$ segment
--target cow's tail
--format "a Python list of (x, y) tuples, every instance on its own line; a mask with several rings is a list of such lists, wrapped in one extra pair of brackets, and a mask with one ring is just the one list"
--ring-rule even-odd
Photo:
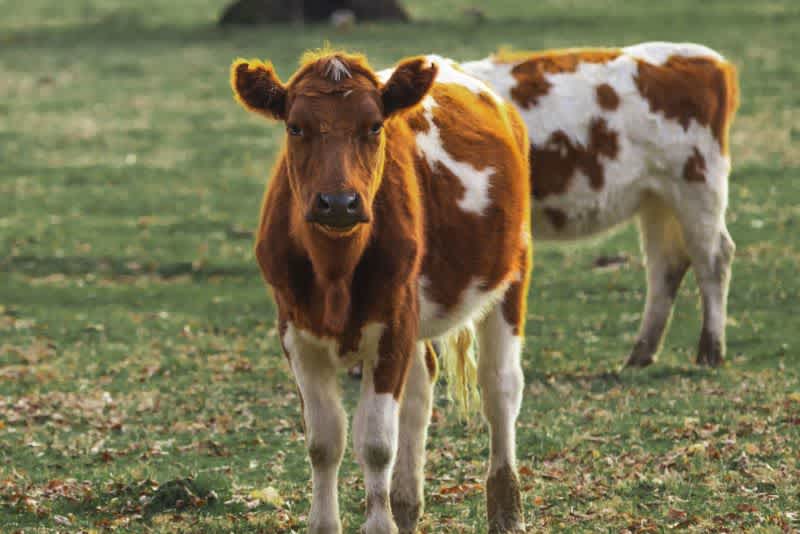
[(467, 325), (448, 334), (433, 343), (435, 349), (442, 361), (443, 373), (447, 381), (446, 396), (455, 406), (460, 419), (467, 422), (480, 405), (480, 399), (477, 380), (476, 339), (473, 323), (468, 323)]

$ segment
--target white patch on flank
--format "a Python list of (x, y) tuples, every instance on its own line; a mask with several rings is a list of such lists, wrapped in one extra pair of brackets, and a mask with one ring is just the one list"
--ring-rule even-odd
[(622, 48), (623, 53), (656, 65), (663, 65), (668, 60), (670, 56), (695, 57), (707, 57), (712, 58), (718, 61), (724, 61), (724, 57), (717, 52), (705, 46), (692, 43), (648, 42)]
[(338, 82), (346, 78), (351, 78), (351, 73), (345, 64), (338, 57), (333, 57), (328, 60), (324, 73), (326, 77), (333, 81)]
[(438, 162), (448, 168), (461, 182), (465, 190), (462, 198), (458, 200), (459, 207), (463, 210), (481, 215), (490, 203), (488, 191), (491, 177), (495, 169), (489, 165), (480, 171), (468, 163), (455, 160), (444, 148), (443, 142), (438, 128), (433, 120), (433, 109), (438, 105), (432, 96), (428, 95), (422, 100), (423, 114), (429, 125), (428, 132), (418, 132), (416, 136), (416, 142), (418, 150), (426, 159), (431, 168)]
[(473, 279), (461, 295), (458, 303), (450, 309), (444, 311), (441, 306), (426, 294), (426, 290), (432, 283), (427, 277), (420, 275), (419, 281), (420, 322), (419, 329), (419, 339), (426, 339), (435, 338), (443, 336), (453, 329), (464, 325), (470, 321), (477, 321), (495, 304), (501, 299), (510, 283), (510, 279), (500, 284), (488, 291), (482, 289), (483, 282), (479, 279)]

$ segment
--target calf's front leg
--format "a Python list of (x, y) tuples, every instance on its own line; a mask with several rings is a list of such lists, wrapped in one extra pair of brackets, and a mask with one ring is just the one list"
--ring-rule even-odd
[(302, 398), (306, 445), (312, 471), (312, 497), (307, 530), (311, 534), (340, 534), (342, 529), (339, 517), (337, 482), (339, 469), (346, 443), (346, 421), (336, 375), (336, 362), (327, 350), (305, 344), (298, 338), (295, 330), (290, 324), (283, 338), (283, 344), (290, 362)]
[(392, 515), (389, 496), (392, 473), (397, 453), (400, 406), (399, 402), (414, 347), (414, 337), (398, 336), (397, 332), (386, 329), (379, 344), (378, 354), (365, 360), (363, 373), (361, 394), (353, 424), (354, 451), (363, 470), (367, 506), (365, 523), (362, 528), (363, 534), (396, 534), (398, 530)]

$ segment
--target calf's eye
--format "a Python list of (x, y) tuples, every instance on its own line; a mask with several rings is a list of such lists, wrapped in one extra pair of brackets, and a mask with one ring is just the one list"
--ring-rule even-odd
[(371, 135), (375, 135), (379, 134), (383, 127), (383, 125), (381, 122), (377, 122), (372, 124), (369, 128), (369, 134)]
[(286, 130), (287, 128), (287, 133), (292, 136), (301, 136), (303, 132), (301, 128), (299, 126), (292, 124), (288, 124)]

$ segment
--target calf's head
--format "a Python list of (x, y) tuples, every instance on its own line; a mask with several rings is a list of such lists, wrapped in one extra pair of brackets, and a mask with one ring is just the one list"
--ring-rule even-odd
[(232, 86), (238, 100), (246, 109), (286, 123), (286, 162), (293, 199), (311, 231), (333, 238), (343, 238), (353, 235), (359, 227), (368, 225), (373, 218), (373, 202), (381, 182), (386, 152), (386, 136), (384, 122), (397, 113), (417, 104), (431, 88), (437, 69), (422, 58), (413, 58), (398, 65), (390, 79), (383, 85), (362, 56), (339, 53), (323, 52), (306, 55), (301, 61), (301, 67), (284, 86), (270, 64), (257, 61), (236, 60), (232, 67)]

